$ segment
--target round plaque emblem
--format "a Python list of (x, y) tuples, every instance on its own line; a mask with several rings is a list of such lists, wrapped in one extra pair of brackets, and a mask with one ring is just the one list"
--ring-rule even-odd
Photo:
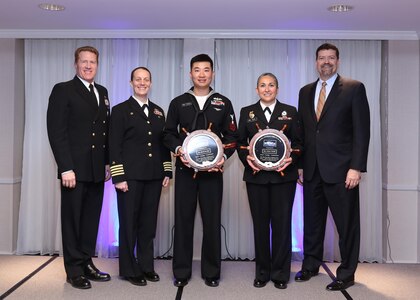
[(185, 158), (189, 163), (191, 167), (198, 171), (206, 171), (216, 166), (216, 165), (220, 160), (224, 152), (222, 143), (218, 136), (212, 132), (208, 130), (197, 130), (188, 134), (183, 143), (182, 147), (185, 153)]
[(270, 171), (278, 169), (286, 158), (290, 157), (291, 149), (290, 143), (287, 137), (281, 131), (273, 129), (264, 129), (255, 134), (251, 140), (249, 145), (249, 149), (250, 155), (255, 158), (254, 164), (263, 170)]

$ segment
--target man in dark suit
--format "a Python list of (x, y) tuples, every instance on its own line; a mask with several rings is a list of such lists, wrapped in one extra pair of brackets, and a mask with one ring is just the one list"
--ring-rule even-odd
[(306, 281), (317, 274), (323, 258), (323, 245), (327, 213), (329, 207), (339, 235), (339, 245), (342, 261), (337, 270), (336, 279), (325, 288), (332, 291), (343, 290), (354, 285), (354, 276), (358, 263), (360, 240), (359, 185), (361, 177), (361, 172), (366, 172), (368, 149), (370, 134), (370, 120), (369, 109), (365, 87), (361, 82), (341, 77), (337, 72), (339, 61), (339, 51), (336, 46), (327, 43), (320, 46), (316, 52), (316, 67), (320, 78), (315, 82), (304, 86), (299, 93), (299, 110), (304, 139), (303, 173), (300, 169), (300, 180), (303, 180), (304, 198), (304, 260), (302, 264), (302, 270), (296, 274), (295, 281)]
[(107, 143), (109, 111), (109, 103), (107, 89), (93, 81), (97, 71), (99, 54), (96, 48), (88, 46), (79, 48), (75, 52), (75, 62), (76, 76), (70, 81), (59, 83), (55, 85), (50, 96), (47, 114), (47, 127), (49, 140), (58, 168), (58, 177), (61, 181), (61, 211), (62, 233), (64, 263), (68, 282), (75, 288), (86, 289), (92, 287), (89, 280), (102, 281), (110, 280), (109, 274), (101, 272), (93, 265), (92, 257), (95, 253), (95, 249), (104, 189), (104, 181), (110, 178), (108, 159), (108, 148)]

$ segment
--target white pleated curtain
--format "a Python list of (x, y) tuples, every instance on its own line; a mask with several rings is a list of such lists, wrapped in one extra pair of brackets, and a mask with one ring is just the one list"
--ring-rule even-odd
[[(153, 84), (150, 98), (167, 110), (170, 100), (183, 92), (184, 69), (183, 65), (183, 41), (179, 39), (117, 39), (67, 40), (25, 40), (25, 87), (26, 95), (23, 173), (18, 235), (18, 254), (49, 254), (61, 252), (60, 207), (60, 196), (59, 183), (56, 177), (56, 165), (50, 149), (46, 133), (46, 111), (50, 92), (55, 83), (68, 80), (74, 76), (73, 55), (75, 48), (84, 45), (94, 45), (100, 52), (98, 75), (95, 80), (108, 88), (111, 106), (124, 101), (132, 94), (129, 84), (131, 70), (138, 66), (147, 66), (152, 72)], [(315, 49), (325, 41), (315, 40), (223, 40), (215, 41), (215, 89), (230, 98), (234, 105), (237, 117), (241, 108), (258, 100), (255, 91), (257, 77), (264, 72), (272, 72), (278, 77), (280, 89), (278, 97), (280, 101), (296, 106), (299, 88), (305, 84), (316, 80), (315, 61)], [(382, 261), (382, 220), (379, 98), (381, 66), (381, 43), (377, 41), (331, 41), (339, 47), (341, 64), (339, 71), (340, 75), (354, 78), (364, 82), (367, 89), (371, 112), (371, 139), (367, 174), (363, 175), (361, 186), (361, 211), (362, 237), (360, 257), (361, 261)], [(253, 229), (245, 187), (242, 177), (243, 168), (236, 154), (227, 163), (224, 176), (224, 195), (222, 211), (222, 224), (226, 231), (222, 231), (222, 257), (254, 259)], [(112, 184), (107, 182), (97, 243), (97, 254), (101, 257), (112, 257), (118, 255), (118, 221), (115, 193)], [(170, 187), (163, 190), (159, 211), (157, 232), (155, 242), (155, 255), (171, 255), (172, 232), (174, 221), (173, 196), (173, 180)], [(298, 186), (295, 199), (293, 217), (293, 242), (295, 258), (300, 258), (302, 249), (302, 190)], [(340, 260), (335, 228), (329, 219), (325, 243), (325, 260)]]

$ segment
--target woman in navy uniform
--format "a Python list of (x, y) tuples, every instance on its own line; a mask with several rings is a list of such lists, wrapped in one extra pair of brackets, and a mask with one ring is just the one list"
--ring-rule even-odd
[(148, 93), (152, 84), (151, 72), (146, 67), (138, 67), (132, 71), (130, 83), (133, 89), (133, 95), (128, 100), (113, 107), (111, 116), (109, 141), (110, 145), (111, 175), (117, 192), (119, 220), (120, 224), (119, 233), (119, 274), (133, 284), (142, 286), (147, 284), (146, 280), (153, 281), (159, 281), (159, 277), (154, 268), (154, 251), (153, 242), (156, 230), (158, 209), (162, 186), (167, 187), (172, 176), (172, 167), (170, 153), (162, 144), (163, 130), (165, 123), (164, 110), (148, 99)]
[[(239, 128), (238, 154), (245, 167), (243, 179), (246, 183), (249, 203), (253, 220), (256, 262), (256, 271), (254, 283), (255, 288), (264, 287), (269, 280), (273, 281), (276, 288), (285, 289), (290, 276), (291, 253), (291, 224), (292, 210), (298, 176), (298, 168), (296, 162), (298, 155), (298, 151), (292, 152), (291, 157), (284, 160), (284, 164), (275, 171), (269, 171), (261, 170), (254, 162), (254, 158), (250, 156), (247, 147), (253, 136), (258, 132), (258, 128), (263, 129), (268, 128), (280, 130), (291, 140), (292, 149), (301, 149), (301, 141), (299, 134), (297, 111), (295, 107), (281, 103), (276, 98), (278, 91), (278, 81), (274, 74), (264, 73), (258, 78), (256, 91), (260, 98), (258, 102), (249, 106), (242, 108), (240, 113)], [(270, 251), (270, 240), (272, 246)]]

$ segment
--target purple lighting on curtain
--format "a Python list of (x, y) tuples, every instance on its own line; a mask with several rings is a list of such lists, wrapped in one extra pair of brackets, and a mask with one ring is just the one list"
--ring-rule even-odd
[(293, 207), (292, 222), (292, 252), (303, 253), (303, 195), (302, 186), (297, 185), (294, 203)]
[[(111, 181), (108, 181), (105, 185), (104, 198), (97, 242), (97, 255), (101, 257), (114, 257), (118, 256), (118, 244), (119, 246), (118, 235), (119, 223), (117, 205), (117, 200), (114, 187)], [(292, 220), (292, 252), (296, 254), (292, 258), (301, 260), (301, 255), (303, 251), (303, 203), (302, 186), (297, 185), (296, 193), (294, 202)]]
[(118, 256), (118, 247), (119, 243), (118, 236), (119, 224), (117, 204), (117, 199), (115, 190), (111, 180), (110, 180), (104, 184), (105, 186), (103, 204), (102, 209), (101, 218), (99, 226), (96, 250), (98, 256), (103, 257), (114, 257)]

